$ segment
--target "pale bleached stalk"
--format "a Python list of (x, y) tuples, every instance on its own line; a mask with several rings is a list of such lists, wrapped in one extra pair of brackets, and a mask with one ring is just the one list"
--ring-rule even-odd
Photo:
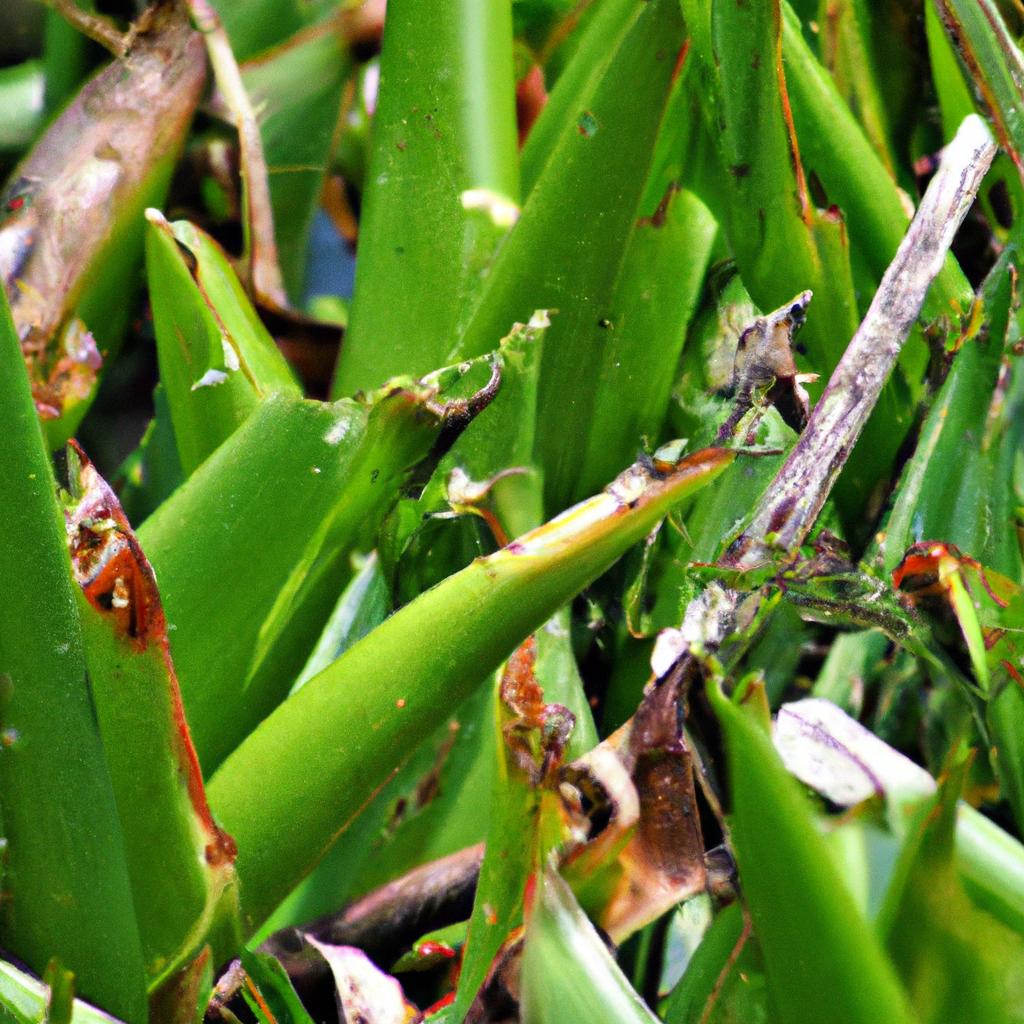
[(861, 324), (837, 366), (800, 439), (761, 500), (749, 524), (728, 550), (722, 562), (740, 568), (751, 568), (799, 546), (810, 530), (865, 424), (894, 365), (901, 348), (917, 318), (930, 285), (936, 275), (992, 161), (996, 148), (988, 129), (977, 115), (966, 117), (952, 142), (946, 147), (939, 166)]
[(243, 226), (249, 263), (248, 270), (254, 298), (262, 303), (281, 309), (289, 307), (278, 261), (267, 170), (258, 120), (245, 86), (227, 35), (216, 11), (207, 0), (186, 0), (196, 26), (204, 36), (210, 61), (219, 91), (234, 120), (238, 134), (243, 194)]

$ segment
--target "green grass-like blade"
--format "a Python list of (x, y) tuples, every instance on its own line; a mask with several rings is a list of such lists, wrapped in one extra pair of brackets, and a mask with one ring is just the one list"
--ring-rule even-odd
[(6, 691), (2, 715), (6, 744), (0, 762), (0, 810), (6, 842), (0, 943), (40, 973), (54, 954), (75, 971), (83, 994), (132, 1022), (146, 1020), (143, 962), (116, 808), (93, 710), (71, 570), (53, 474), (29, 388), (23, 359), (6, 302), (0, 297), (0, 375), (6, 383), (0, 407), (0, 487), (4, 502), (4, 542), (0, 546), (0, 578), (7, 581), (0, 592), (0, 669)]
[[(92, 692), (122, 828), (146, 970), (152, 987), (200, 952), (210, 931), (230, 917), (234, 900), (233, 843), (215, 825), (209, 811), (169, 652), (166, 625), (154, 576), (113, 493), (79, 449), (68, 453), (72, 501), (66, 513), (71, 562), (79, 585), (78, 604)], [(220, 959), (234, 954), (234, 947), (215, 950)]]
[[(375, 531), (410, 467), (427, 453), (440, 428), (440, 419), (422, 408), (432, 389), (410, 383), (372, 401), (323, 404), (281, 394), (270, 397), (139, 530), (139, 538), (156, 571), (171, 632), (171, 647), (196, 747), (206, 774), (288, 693), (350, 570), (347, 559), (353, 550), (372, 547)], [(225, 591), (225, 579), (239, 582)]]
[(147, 272), (160, 367), (160, 378), (171, 415), (181, 467), (186, 478), (251, 414), (265, 396), (277, 391), (299, 395), (299, 387), (283, 357), (252, 306), (222, 249), (209, 235), (185, 221), (169, 224), (157, 210), (147, 210), (146, 248)]
[(936, 10), (969, 78), (974, 84), (993, 123), (1000, 144), (1009, 154), (1024, 177), (1024, 57), (1009, 32), (996, 3), (991, 0), (934, 0)]
[(732, 804), (731, 831), (744, 894), (763, 953), (773, 1003), (784, 1024), (827, 1020), (840, 1024), (913, 1021), (905, 995), (870, 926), (857, 909), (812, 816), (809, 805), (775, 753), (766, 727), (755, 718), (756, 709), (737, 707), (712, 683), (707, 690), (725, 734)]
[[(707, 483), (732, 460), (732, 453), (711, 448), (690, 457), (665, 478), (652, 478), (640, 465), (629, 469), (605, 491), (488, 557), (481, 558), (404, 607), (296, 693), (256, 729), (213, 776), (208, 790), (215, 813), (238, 842), (243, 908), (249, 930), (257, 927), (297, 880), (317, 862), (349, 820), (423, 738), (435, 729), (527, 635), (640, 539), (682, 498)], [(276, 767), (271, 777), (265, 767), (272, 762)]]
[[(381, 59), (381, 79), (360, 231), (361, 243), (350, 323), (336, 373), (334, 393), (338, 397), (376, 386), (395, 374), (423, 374), (461, 357), (455, 346), (479, 295), (481, 274), (516, 215), (519, 190), (513, 85), (511, 5), (508, 0), (454, 0), (439, 6), (427, 0), (398, 0), (389, 6)], [(544, 301), (540, 297), (521, 314), (508, 317), (480, 352), (494, 349), (515, 319), (523, 320)]]
[[(612, 54), (604, 74), (588, 77), (570, 105), (553, 99), (550, 113), (543, 113), (537, 127), (560, 112), (569, 115), (558, 125), (553, 148), (523, 208), (522, 215), (491, 269), (485, 294), (460, 346), (469, 355), (489, 350), (511, 322), (525, 319), (538, 307), (557, 311), (545, 341), (538, 410), (537, 457), (545, 478), (546, 510), (559, 509), (582, 496), (579, 479), (581, 438), (595, 448), (606, 440), (591, 430), (590, 414), (606, 365), (614, 367), (615, 317), (636, 314), (636, 308), (616, 310), (616, 291), (669, 95), (684, 32), (677, 2), (657, 0), (647, 5), (614, 0), (614, 7), (629, 10), (617, 33), (607, 41)], [(655, 324), (648, 321), (649, 337), (667, 359), (678, 339), (656, 333)], [(633, 398), (620, 392), (620, 404), (628, 408)], [(699, 262), (704, 241), (697, 241), (694, 262)], [(643, 376), (641, 367), (628, 367), (623, 372)], [(618, 461), (628, 457), (617, 438)], [(566, 89), (576, 83), (576, 76), (567, 72)], [(576, 60), (590, 60), (590, 52), (581, 50)], [(632, 437), (630, 449), (640, 444), (640, 436)]]

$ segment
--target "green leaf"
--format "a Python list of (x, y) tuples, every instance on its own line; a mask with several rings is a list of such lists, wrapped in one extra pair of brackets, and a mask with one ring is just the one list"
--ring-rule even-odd
[(962, 759), (942, 781), (937, 797), (920, 810), (906, 841), (878, 925), (923, 1024), (952, 1024), (984, 1021), (996, 1024), (1024, 1021), (1020, 995), (1024, 988), (1024, 938), (972, 905), (958, 878), (954, 856), (957, 800), (970, 760)]
[[(287, 694), (318, 636), (350, 571), (351, 552), (372, 549), (378, 524), (395, 499), (408, 469), (428, 452), (441, 427), (442, 415), (426, 408), (441, 386), (398, 381), (364, 400), (324, 404), (282, 394), (271, 396), (139, 530), (139, 538), (157, 573), (171, 635), (171, 647), (196, 748), (206, 774)], [(236, 579), (240, 583), (225, 594), (223, 579)]]
[(0, 69), (0, 110), (4, 111), (0, 119), (0, 150), (17, 150), (25, 146), (34, 138), (42, 124), (45, 75), (41, 62), (36, 59)]
[[(874, 277), (880, 279), (895, 254), (910, 219), (895, 181), (836, 89), (835, 84), (813, 54), (802, 33), (799, 19), (786, 3), (782, 25), (787, 88), (800, 141), (800, 154), (807, 167), (819, 176), (829, 200), (840, 205), (853, 245), (863, 254)], [(954, 258), (950, 254), (930, 290), (923, 315), (929, 321), (941, 315), (957, 318), (967, 313), (972, 299), (971, 289)], [(959, 127), (962, 115), (952, 128)]]
[(657, 1019), (622, 973), (601, 937), (581, 909), (568, 886), (550, 866), (538, 878), (534, 906), (529, 913), (522, 958), (521, 1013), (524, 1024), (545, 1024), (568, 1020), (590, 1021), (594, 1024), (653, 1024)]
[[(462, 357), (469, 351), (457, 344), (481, 287), (481, 274), (516, 215), (519, 189), (513, 84), (511, 6), (509, 0), (460, 0), (439, 6), (427, 0), (397, 0), (389, 6), (381, 58), (381, 78), (360, 230), (360, 249), (351, 319), (337, 369), (333, 393), (338, 397), (375, 386), (398, 373), (421, 374)], [(474, 355), (493, 349), (515, 319), (523, 320), (545, 301), (540, 295), (523, 310), (504, 319), (500, 327)]]
[[(558, 310), (545, 340), (538, 409), (537, 456), (544, 475), (547, 512), (560, 508), (588, 493), (580, 479), (580, 457), (587, 449), (605, 443), (600, 433), (591, 433), (591, 417), (603, 376), (615, 370), (613, 350), (620, 344), (635, 358), (637, 351), (616, 340), (615, 317), (631, 315), (651, 345), (652, 380), (644, 380), (644, 366), (619, 368), (631, 380), (643, 379), (655, 409), (633, 413), (641, 423), (656, 417), (665, 392), (664, 365), (673, 361), (680, 341), (671, 331), (688, 311), (690, 279), (675, 297), (662, 334), (654, 311), (631, 299), (629, 308), (617, 308), (616, 281), (628, 276), (628, 294), (635, 296), (646, 272), (639, 250), (628, 273), (624, 268), (628, 243), (641, 210), (640, 202), (666, 108), (683, 33), (678, 4), (669, 0), (640, 4), (632, 0), (612, 0), (616, 10), (628, 11), (607, 41), (611, 57), (602, 75), (586, 75), (571, 103), (553, 102), (537, 123), (564, 115), (552, 137), (557, 139), (526, 201), (520, 218), (489, 272), (485, 292), (458, 350), (471, 355), (488, 350), (513, 321), (526, 319), (535, 308)], [(687, 276), (700, 276), (709, 222), (692, 205), (676, 215), (694, 214), (695, 253), (686, 260)], [(623, 427), (629, 448), (620, 436), (608, 461), (624, 460), (640, 441), (634, 422)], [(676, 248), (670, 231), (667, 240), (652, 231), (652, 246)], [(564, 80), (567, 90), (578, 80), (575, 73)], [(591, 52), (582, 50), (575, 60), (589, 61)], [(606, 411), (602, 424), (614, 417)]]
[(147, 210), (146, 252), (149, 287), (160, 366), (160, 380), (168, 402), (182, 470), (187, 478), (252, 412), (266, 396), (278, 391), (298, 395), (300, 390), (283, 357), (252, 306), (221, 247), (205, 233), (185, 220), (169, 224), (157, 210)]
[(263, 397), (276, 391), (299, 394), (299, 388), (286, 361), (259, 318), (221, 248), (204, 231), (183, 219), (169, 224), (157, 210), (146, 210), (146, 263), (160, 365), (160, 378), (171, 414), (182, 470), (187, 477), (221, 442), (249, 416)]
[[(79, 586), (78, 605), (92, 694), (121, 823), (146, 971), (154, 988), (200, 952), (213, 928), (229, 926), (234, 904), (233, 845), (211, 819), (169, 652), (166, 626), (154, 575), (111, 489), (76, 445), (68, 454), (71, 501), (65, 512), (72, 568)], [(216, 950), (218, 960), (234, 953), (234, 946)]]
[[(727, 204), (726, 230), (745, 282), (755, 302), (763, 309), (773, 309), (805, 288), (814, 291), (814, 304), (801, 334), (814, 370), (829, 373), (858, 324), (841, 221), (816, 210), (811, 201), (791, 120), (782, 61), (782, 15), (779, 0), (767, 3), (745, 6), (722, 2), (712, 5), (707, 51), (696, 47), (705, 83), (713, 90), (721, 125), (708, 126), (719, 141), (721, 162), (719, 187)], [(706, 16), (684, 3), (688, 24), (704, 26)], [(714, 118), (712, 105), (705, 104), (705, 116)]]
[(352, 59), (337, 20), (295, 36), (285, 44), (246, 63), (241, 69), (243, 82), (257, 111), (268, 175), (277, 250), (286, 287), (293, 302), (301, 306), (303, 301), (309, 234), (320, 197), (329, 158), (335, 142), (342, 104), (342, 89), (352, 73)]
[[(665, 477), (652, 478), (641, 465), (626, 471), (608, 489), (492, 555), (476, 561), (400, 610), (287, 700), (241, 744), (210, 781), (209, 794), (217, 817), (238, 841), (243, 907), (249, 930), (257, 927), (297, 880), (314, 865), (365, 801), (426, 735), (433, 731), (529, 633), (643, 537), (680, 499), (709, 482), (733, 457), (728, 451), (713, 449), (691, 455)], [(278, 767), (271, 778), (260, 766), (272, 762)]]
[[(0, 1016), (17, 1024), (37, 1024), (46, 1018), (49, 995), (48, 985), (0, 959)], [(119, 1024), (116, 1018), (85, 1002), (75, 999), (72, 1005), (71, 1024)]]
[(5, 509), (4, 542), (0, 547), (0, 578), (11, 582), (0, 593), (0, 677), (3, 681), (2, 719), (5, 743), (0, 763), (0, 807), (6, 848), (0, 938), (1, 944), (40, 973), (54, 954), (77, 975), (81, 993), (132, 1021), (146, 1019), (143, 963), (116, 808), (93, 709), (75, 593), (54, 478), (25, 373), (23, 358), (5, 300), (0, 299), (0, 375), (7, 384), (0, 406), (0, 483)]
[(901, 477), (881, 544), (884, 569), (894, 570), (911, 544), (935, 540), (954, 544), (983, 563), (1013, 578), (1018, 578), (1022, 568), (1020, 550), (1012, 520), (1014, 502), (1009, 467), (1001, 463), (999, 439), (1005, 428), (1004, 414), (993, 419), (991, 411), (1001, 412), (995, 393), (1003, 363), (1016, 263), (1016, 249), (1010, 246), (1004, 252), (984, 285), (981, 310), (957, 351), (950, 370), (929, 411), (914, 452)]
[(763, 953), (772, 1002), (786, 1024), (827, 1020), (844, 1023), (912, 1020), (903, 991), (868, 922), (861, 915), (821, 836), (808, 803), (782, 765), (753, 709), (739, 707), (725, 698), (713, 681), (707, 690), (726, 738), (732, 806), (731, 833), (743, 891)]
[[(609, 337), (589, 370), (590, 384), (582, 382), (577, 368), (577, 387), (593, 395), (589, 403), (581, 395), (577, 402), (588, 406), (586, 434), (570, 438), (573, 446), (562, 445), (562, 464), (548, 460), (548, 468), (571, 481), (572, 495), (589, 493), (620, 468), (641, 446), (653, 451), (660, 438), (688, 325), (694, 312), (718, 228), (716, 221), (697, 197), (671, 182), (637, 221), (627, 242), (602, 329)], [(551, 408), (546, 408), (547, 421), (549, 431), (553, 428)]]
[(679, 982), (668, 997), (662, 1015), (666, 1024), (754, 1024), (770, 1020), (763, 961), (757, 940), (745, 930), (742, 904), (736, 902), (723, 909), (717, 916), (698, 947)]
[(243, 994), (251, 1010), (263, 1024), (314, 1024), (312, 1019), (299, 999), (284, 968), (278, 960), (270, 955), (243, 950), (241, 954), (242, 966), (261, 997), (262, 1005), (250, 993), (248, 986), (243, 986)]
[(1024, 178), (1024, 57), (1012, 38), (996, 3), (991, 0), (934, 0), (936, 9), (947, 33), (994, 126), (999, 143), (1009, 154)]

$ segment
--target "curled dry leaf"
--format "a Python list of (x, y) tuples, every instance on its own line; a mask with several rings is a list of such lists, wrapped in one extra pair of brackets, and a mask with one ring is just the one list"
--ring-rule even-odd
[(931, 795), (935, 790), (935, 781), (928, 772), (888, 745), (830, 701), (819, 698), (809, 698), (781, 706), (776, 718), (773, 735), (775, 745), (787, 769), (796, 777), (837, 805), (848, 807), (877, 796), (889, 802), (902, 803)]
[(806, 313), (812, 297), (812, 291), (803, 291), (787, 303), (767, 315), (757, 318), (745, 328), (738, 339), (730, 388), (734, 396), (734, 409), (718, 432), (717, 443), (727, 442), (746, 414), (762, 401), (775, 405), (786, 422), (798, 433), (806, 424), (809, 411), (809, 399), (803, 383), (817, 379), (815, 375), (799, 375), (792, 353), (793, 336), (806, 319)]
[(376, 967), (363, 951), (353, 947), (328, 945), (307, 935), (306, 939), (323, 957), (329, 966), (334, 977), (341, 1020), (363, 1024), (407, 1024), (416, 1018), (418, 1010), (406, 1001), (400, 983)]
[(678, 903), (705, 890), (704, 846), (695, 794), (692, 759), (681, 728), (682, 693), (698, 670), (696, 660), (684, 657), (666, 677), (651, 683), (634, 717), (600, 745), (566, 769), (565, 797), (592, 805), (609, 816), (608, 824), (565, 857), (562, 873), (594, 920), (618, 943)]

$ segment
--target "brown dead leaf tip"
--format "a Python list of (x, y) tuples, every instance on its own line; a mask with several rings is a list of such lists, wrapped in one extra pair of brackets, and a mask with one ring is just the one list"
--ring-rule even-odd
[(76, 500), (65, 511), (66, 530), (74, 577), (90, 604), (100, 612), (113, 618), (118, 633), (145, 647), (154, 631), (163, 637), (165, 630), (154, 574), (135, 537), (116, 497), (77, 443), (72, 440), (69, 444), (73, 455), (71, 471), (75, 478), (71, 481)]
[(556, 703), (545, 704), (543, 690), (535, 677), (536, 639), (530, 635), (509, 658), (500, 685), (501, 700), (515, 718), (504, 726), (505, 742), (519, 766), (535, 785), (541, 784), (561, 763), (563, 753), (575, 723), (575, 716), (568, 708)]

